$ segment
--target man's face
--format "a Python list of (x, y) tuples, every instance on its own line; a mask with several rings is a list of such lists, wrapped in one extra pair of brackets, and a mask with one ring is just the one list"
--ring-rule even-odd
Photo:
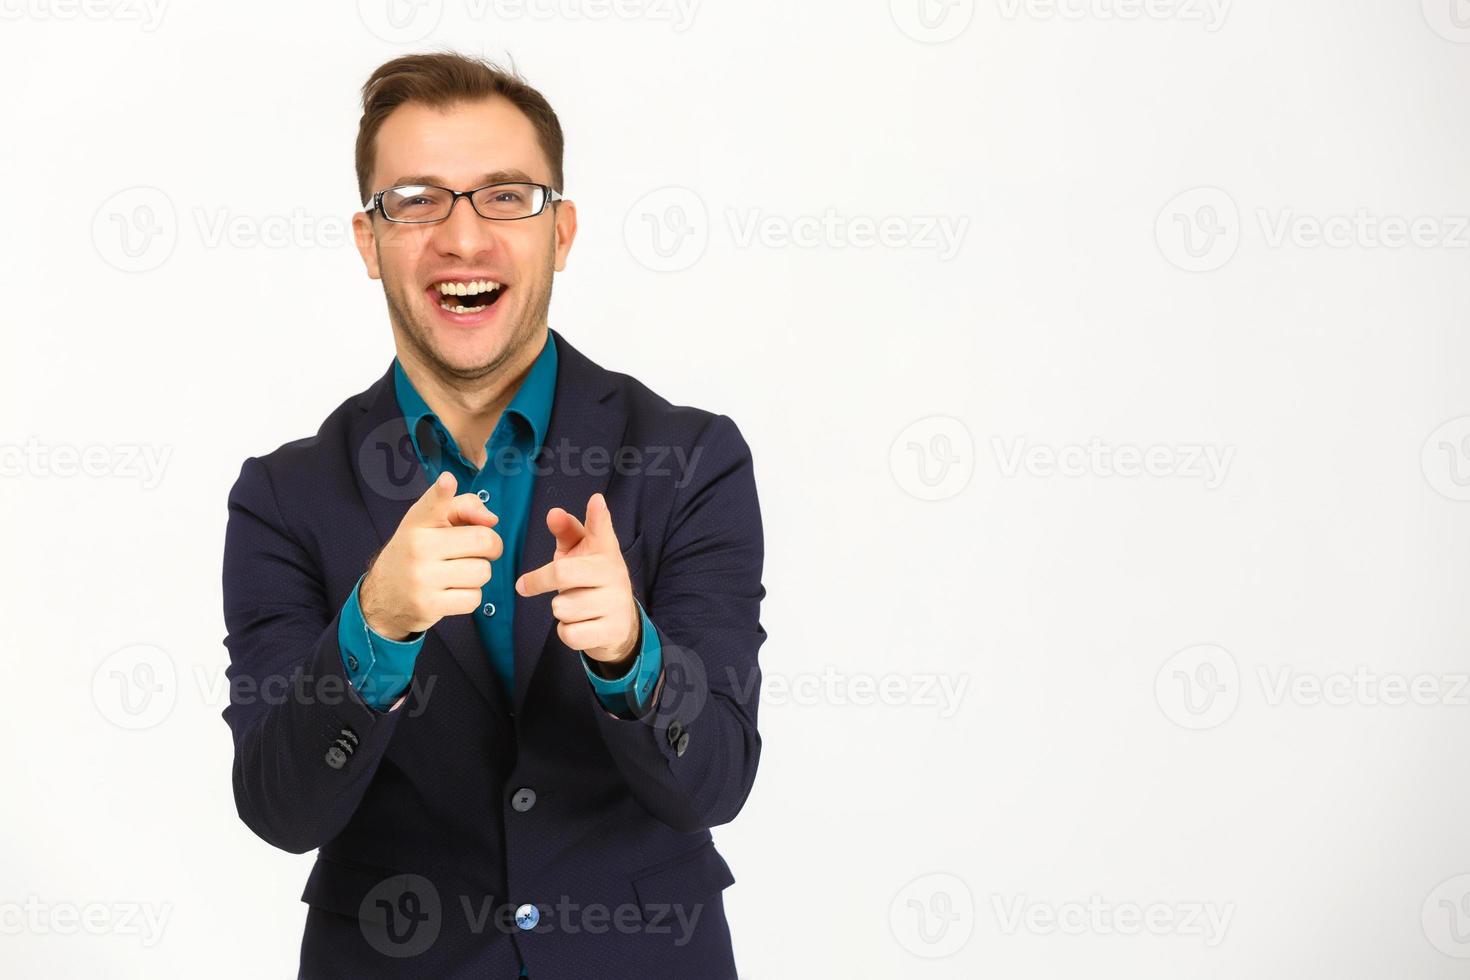
[[(570, 200), (548, 205), (539, 216), (516, 220), (489, 220), (475, 213), (468, 199), (459, 199), (447, 219), (433, 224), (392, 223), (377, 213), (354, 216), (355, 239), (370, 276), (381, 279), (398, 339), (442, 374), (473, 381), (498, 369), (545, 331), (554, 271), (562, 271), (576, 230), (575, 209)], [(402, 184), (427, 183), (464, 191), (505, 179), (551, 184), (550, 166), (541, 151), (533, 124), (506, 99), (493, 98), (436, 109), (410, 102), (390, 113), (377, 134), (371, 192)], [(497, 282), (501, 288), (476, 298), (443, 294), (441, 283)], [(454, 313), (450, 307), (481, 307), (474, 313)]]

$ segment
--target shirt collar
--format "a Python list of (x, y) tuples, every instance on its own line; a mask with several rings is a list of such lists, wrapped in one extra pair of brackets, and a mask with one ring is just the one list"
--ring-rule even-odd
[[(527, 455), (535, 455), (545, 440), (554, 398), (557, 373), (557, 348), (551, 332), (547, 330), (542, 349), (504, 413), (517, 416), (530, 426), (533, 443)], [(442, 430), (442, 424), (410, 381), (399, 360), (395, 356), (394, 363), (395, 394), (409, 434), (419, 455), (424, 456), (418, 437), (419, 423), (426, 417)], [(444, 431), (453, 449), (453, 436)]]

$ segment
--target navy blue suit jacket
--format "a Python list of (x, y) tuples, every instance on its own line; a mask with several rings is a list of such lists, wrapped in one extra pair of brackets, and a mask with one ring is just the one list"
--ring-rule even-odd
[(302, 898), (309, 906), (301, 950), (301, 977), (516, 977), (524, 963), (532, 978), (735, 977), (721, 892), (734, 881), (707, 828), (733, 820), (751, 790), (761, 748), (757, 727), (763, 540), (751, 453), (730, 418), (667, 402), (633, 378), (598, 367), (556, 333), (560, 356), (555, 398), (524, 545), (522, 572), (549, 562), (555, 547), (543, 516), (554, 505), (580, 515), (592, 493), (605, 492), (635, 592), (660, 634), (665, 672), (654, 704), (641, 719), (619, 720), (599, 705), (577, 653), (559, 642), (548, 594), (516, 600), (513, 696), (501, 689), (468, 615), (446, 617), (429, 630), (406, 702), (388, 713), (366, 706), (347, 680), (337, 639), (340, 610), (355, 583), (426, 486), (395, 402), (392, 371), (330, 413), (316, 435), (246, 460), (229, 495), (223, 578), (231, 702), (223, 712), (234, 738), (233, 788), (239, 816), (264, 841), (295, 854), (320, 849)]

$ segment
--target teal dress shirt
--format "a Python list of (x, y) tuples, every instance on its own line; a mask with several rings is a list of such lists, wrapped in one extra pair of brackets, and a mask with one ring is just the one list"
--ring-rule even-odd
[[(543, 446), (553, 406), (557, 377), (557, 350), (549, 329), (540, 353), (486, 442), (486, 464), (478, 469), (461, 452), (454, 439), (413, 386), (398, 360), (394, 361), (395, 394), (418, 459), (430, 484), (447, 468), (455, 475), (459, 493), (474, 492), (499, 519), (495, 529), (503, 540), (504, 550), (482, 592), (481, 606), (472, 614), (482, 647), (509, 700), (514, 692), (514, 584), (520, 575), (521, 546), (530, 520), (535, 516), (529, 513), (535, 477), (535, 456)], [(389, 640), (370, 628), (363, 618), (359, 595), (361, 576), (342, 608), (338, 636), (343, 662), (352, 685), (368, 705), (385, 712), (407, 688), (425, 635), (419, 632), (402, 641)], [(639, 603), (641, 635), (638, 651), (627, 672), (613, 680), (596, 675), (584, 653), (582, 665), (599, 701), (610, 712), (622, 718), (634, 717), (645, 707), (661, 669), (662, 652), (657, 632)]]

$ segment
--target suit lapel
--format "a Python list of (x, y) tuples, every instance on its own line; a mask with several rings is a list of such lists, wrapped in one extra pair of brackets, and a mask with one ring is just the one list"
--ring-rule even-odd
[[(558, 374), (553, 408), (539, 463), (522, 550), (520, 575), (552, 561), (556, 543), (546, 524), (546, 513), (557, 505), (583, 520), (589, 497), (606, 490), (612, 465), (626, 429), (627, 414), (616, 392), (613, 376), (580, 353), (553, 329), (558, 358)], [(552, 592), (532, 597), (517, 597), (514, 624), (515, 645), (514, 710), (520, 710), (542, 653), (551, 641), (555, 621), (551, 611)], [(596, 447), (604, 452), (599, 459), (594, 457), (589, 471), (588, 450)]]
[[(389, 542), (409, 507), (428, 489), (428, 481), (418, 461), (397, 402), (391, 363), (386, 375), (363, 394), (364, 410), (351, 428), (349, 451), (354, 453), (354, 472), (365, 504), (382, 544)], [(445, 617), (429, 629), (426, 643), (435, 643), (462, 669), (472, 684), (493, 707), (499, 708), (505, 703), (469, 614)]]

